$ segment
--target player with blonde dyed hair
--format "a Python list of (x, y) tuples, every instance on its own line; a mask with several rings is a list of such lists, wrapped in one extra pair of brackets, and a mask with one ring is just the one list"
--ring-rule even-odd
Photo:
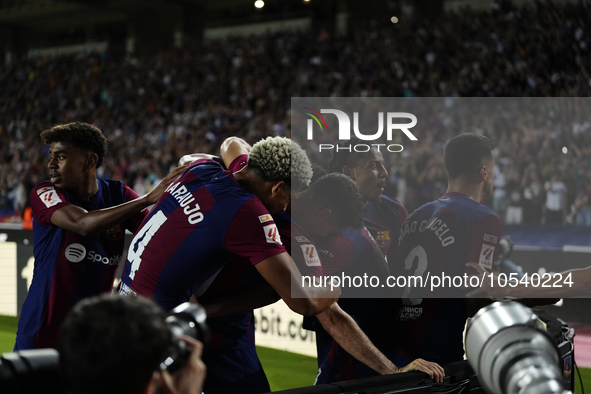
[(295, 189), (293, 190), (298, 190), (309, 185), (312, 174), (312, 169), (308, 157), (302, 148), (296, 143), (285, 137), (269, 137), (254, 144), (248, 155), (248, 167), (252, 169), (265, 181), (278, 180), (282, 180)]
[(310, 162), (301, 148), (287, 138), (273, 137), (258, 141), (246, 166), (239, 172), (226, 171), (209, 155), (195, 154), (182, 157), (180, 164), (190, 163), (189, 168), (166, 191), (139, 229), (130, 247), (119, 292), (126, 294), (139, 294), (152, 298), (164, 309), (170, 309), (185, 301), (193, 294), (198, 295), (206, 290), (222, 268), (229, 262), (238, 257), (248, 260), (294, 311), (306, 315), (319, 313), (331, 305), (340, 294), (340, 289), (331, 291), (320, 288), (306, 289), (290, 284), (301, 283), (301, 274), (286, 251), (274, 221), (270, 214), (285, 210), (290, 201), (292, 189), (296, 192), (310, 181), (312, 173)]
[[(297, 193), (303, 188), (308, 186), (313, 174), (310, 162), (304, 150), (296, 143), (285, 137), (268, 137), (257, 142), (251, 147), (240, 138), (230, 137), (224, 143), (221, 148), (224, 153), (228, 149), (237, 150), (244, 145), (249, 149), (249, 155), (239, 155), (228, 167), (244, 189), (257, 196), (263, 204), (272, 213), (285, 210), (293, 192)], [(214, 159), (215, 156), (199, 153), (183, 156), (178, 165), (187, 165), (197, 160)]]

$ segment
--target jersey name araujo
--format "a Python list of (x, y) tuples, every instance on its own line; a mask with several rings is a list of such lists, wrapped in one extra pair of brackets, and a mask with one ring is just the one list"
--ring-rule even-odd
[(190, 193), (184, 185), (179, 188), (180, 182), (171, 185), (165, 190), (172, 195), (183, 209), (183, 211), (188, 217), (188, 222), (193, 225), (198, 223), (203, 220), (203, 214), (199, 211), (200, 207), (198, 203), (195, 203), (194, 207), (188, 205), (195, 201), (195, 199), (191, 192)]
[(410, 233), (414, 233), (417, 229), (421, 232), (429, 230), (433, 231), (440, 241), (442, 246), (445, 247), (449, 245), (454, 243), (455, 239), (453, 236), (449, 235), (446, 238), (445, 236), (449, 231), (449, 226), (439, 218), (435, 216), (428, 220), (424, 220), (420, 222), (416, 221), (406, 222), (403, 227), (400, 231), (398, 240), (399, 245), (403, 237)]

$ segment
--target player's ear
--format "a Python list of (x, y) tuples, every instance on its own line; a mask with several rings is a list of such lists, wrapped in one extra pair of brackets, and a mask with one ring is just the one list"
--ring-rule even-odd
[(344, 165), (341, 172), (345, 175), (353, 180), (355, 180), (354, 177), (354, 173), (352, 169), (349, 165)]
[(86, 159), (85, 166), (89, 168), (96, 168), (96, 166), (98, 162), (98, 156), (95, 152), (88, 154)]
[(284, 192), (286, 189), (286, 185), (284, 181), (280, 181), (278, 182), (273, 184), (272, 188), (271, 189), (272, 197), (275, 197), (282, 192)]
[(316, 216), (317, 216), (318, 219), (324, 220), (329, 219), (332, 214), (332, 210), (329, 208), (323, 208), (318, 211)]
[(490, 171), (490, 169), (486, 166), (481, 166), (479, 172), (480, 177), (480, 181), (482, 181), (486, 180)]

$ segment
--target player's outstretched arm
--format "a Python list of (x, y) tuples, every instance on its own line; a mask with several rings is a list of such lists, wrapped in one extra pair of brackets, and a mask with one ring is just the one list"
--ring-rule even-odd
[(238, 157), (245, 154), (249, 153), (252, 147), (247, 142), (240, 138), (236, 137), (228, 137), (222, 144), (220, 148), (220, 154), (227, 168), (229, 168), (230, 164)]
[(150, 192), (143, 196), (131, 201), (112, 207), (89, 212), (78, 206), (74, 205), (68, 205), (55, 211), (52, 215), (50, 220), (53, 225), (78, 234), (84, 236), (92, 236), (97, 235), (120, 223), (122, 223), (145, 208), (157, 202), (167, 188), (187, 167), (184, 166), (176, 168), (172, 171)]
[(207, 295), (207, 292), (202, 296), (198, 298), (192, 297), (191, 302), (199, 302), (206, 310), (208, 317), (217, 317), (230, 314), (252, 311), (254, 309), (259, 308), (274, 303), (281, 298), (269, 283), (262, 281), (243, 288), (238, 291), (219, 297), (211, 297)]
[(285, 252), (266, 259), (260, 262), (255, 266), (264, 279), (272, 286), (279, 295), (294, 312), (307, 316), (319, 314), (325, 310), (337, 300), (340, 295), (340, 287), (306, 287), (302, 286), (302, 276), (296, 265), (288, 254)]
[(201, 394), (203, 384), (206, 374), (206, 367), (201, 358), (203, 347), (202, 343), (190, 337), (182, 336), (179, 338), (186, 343), (191, 352), (184, 366), (178, 371), (171, 375), (166, 371), (162, 372), (162, 388), (164, 393), (169, 394)]
[(335, 303), (325, 311), (316, 316), (324, 328), (336, 341), (345, 350), (354, 357), (382, 375), (407, 371), (412, 370), (416, 370), (428, 373), (431, 378), (436, 382), (443, 382), (444, 370), (438, 364), (419, 359), (410, 364), (412, 369), (399, 368), (377, 349), (361, 329), (351, 316), (341, 309), (339, 305)]

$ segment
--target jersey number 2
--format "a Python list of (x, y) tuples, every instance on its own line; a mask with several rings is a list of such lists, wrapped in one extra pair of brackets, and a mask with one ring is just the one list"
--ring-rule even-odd
[[(415, 259), (418, 259), (418, 265), (414, 273), (415, 276), (422, 276), (426, 269), (428, 264), (427, 255), (425, 249), (419, 245), (412, 249), (407, 256), (405, 260), (405, 270), (408, 271), (412, 268)], [(423, 299), (418, 299), (408, 298), (411, 290), (410, 279), (407, 282), (407, 286), (404, 291), (402, 296), (402, 300), (404, 305), (417, 305), (421, 303)]]

